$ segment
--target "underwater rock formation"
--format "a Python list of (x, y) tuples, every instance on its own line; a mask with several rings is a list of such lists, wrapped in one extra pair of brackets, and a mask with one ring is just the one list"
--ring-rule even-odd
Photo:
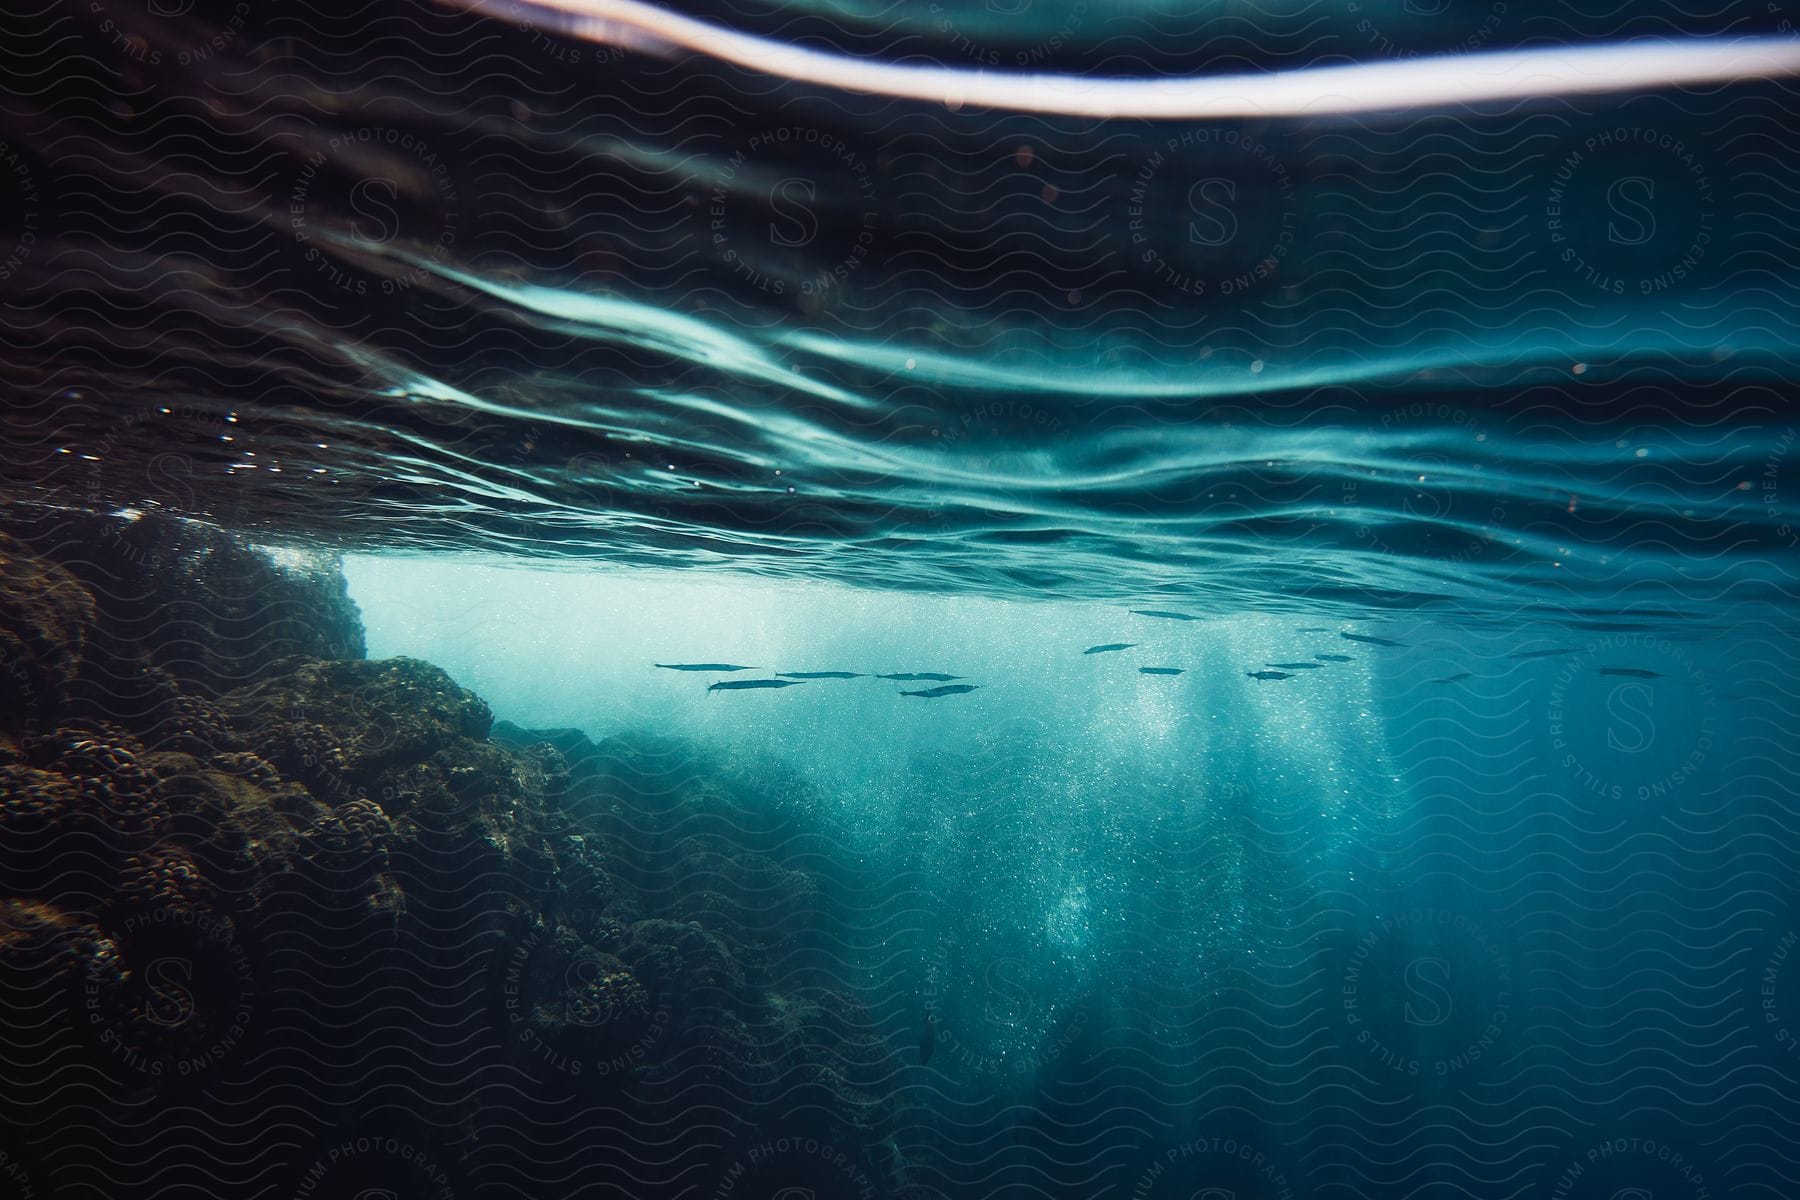
[[(124, 533), (131, 552), (61, 536), (93, 518), (6, 520), (17, 536), (0, 542), (0, 641), (21, 679), (0, 745), (0, 1118), (31, 1151), (35, 1178), (80, 1195), (154, 1172), (245, 1195), (271, 1172), (291, 1194), (289, 1151), (352, 1128), (410, 1140), (453, 1183), (484, 1144), (565, 1136), (569, 1101), (679, 1126), (691, 1112), (749, 1125), (805, 1102), (840, 1148), (871, 1155), (889, 1133), (885, 1046), (827, 969), (773, 968), (787, 942), (803, 943), (817, 907), (812, 877), (781, 862), (782, 835), (746, 845), (753, 822), (683, 749), (494, 725), (486, 703), (434, 666), (413, 659), (362, 660), (361, 628), (338, 579), (290, 572), (222, 535), (152, 522)], [(222, 1162), (205, 1121), (242, 1125), (244, 1111), (266, 1113), (251, 1147)], [(269, 613), (269, 637), (253, 635), (256, 610)]]
[(4, 687), (0, 689), (0, 724), (17, 731), (30, 716), (52, 721), (60, 714), (81, 663), (84, 646), (94, 621), (93, 599), (68, 570), (34, 556), (17, 540), (0, 533), (0, 671), (4, 672)]
[(51, 509), (12, 510), (0, 516), (0, 527), (79, 583), (92, 604), (91, 631), (100, 643), (82, 675), (89, 699), (114, 716), (141, 703), (144, 695), (166, 696), (171, 689), (211, 697), (252, 682), (289, 657), (361, 658), (366, 650), (361, 619), (333, 558), (295, 555), (287, 566), (210, 525), (156, 513), (108, 516)]

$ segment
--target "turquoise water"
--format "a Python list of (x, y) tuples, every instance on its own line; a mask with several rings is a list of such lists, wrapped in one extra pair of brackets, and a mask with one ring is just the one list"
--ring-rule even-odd
[[(271, 952), (317, 953), (261, 998), (256, 1051), (167, 1095), (145, 1078), (19, 1090), (24, 1173), (81, 1195), (239, 1194), (392, 1196), (1206, 1200), (1484, 1197), (1625, 1200), (1796, 1196), (1800, 1039), (1796, 598), (1800, 182), (1792, 15), (1775, 6), (1357, 3), (1210, 7), (1040, 2), (617, 5), (393, 2), (270, 6), (110, 1), (0, 18), (0, 292), (0, 524), (42, 532), (71, 510), (100, 521), (59, 562), (135, 560), (134, 530), (217, 528), (333, 590), (339, 562), (373, 660), (422, 659), (486, 702), (497, 725), (421, 666), (342, 668), (258, 737), (169, 817), (185, 839), (228, 855), (240, 914), (325, 913)], [(349, 830), (392, 833), (396, 883), (306, 874), (323, 835), (218, 834), (275, 776)], [(60, 905), (116, 938), (151, 869), (138, 860), (45, 898), (62, 858), (1, 843), (0, 900)], [(445, 707), (458, 729), (349, 801), (306, 771)], [(92, 788), (91, 732), (19, 751), (20, 795)], [(365, 1134), (425, 1146), (430, 1171), (331, 1154)], [(454, 838), (407, 806), (430, 784), (474, 807)], [(25, 1038), (0, 1055), (0, 1085), (63, 1061)], [(211, 663), (204, 621), (184, 616), (174, 667)], [(152, 695), (158, 676), (125, 654), (103, 689)], [(255, 626), (227, 593), (180, 601)], [(254, 666), (286, 680), (285, 626)], [(134, 576), (142, 589), (208, 577), (200, 568)], [(316, 639), (307, 656), (354, 656), (354, 639)], [(636, 1026), (593, 998), (642, 999)]]
[[(949, 1193), (1130, 1175), (1152, 1190), (1201, 1179), (1251, 1196), (1451, 1187), (1486, 1195), (1557, 1194), (1527, 1163), (1582, 1164), (1582, 1187), (1707, 1186), (1730, 1171), (1752, 1195), (1781, 1177), (1720, 1114), (1780, 1122), (1765, 1097), (1785, 1087), (1782, 831), (1790, 824), (1782, 713), (1793, 701), (1785, 623), (1744, 621), (1726, 638), (1679, 628), (1593, 633), (1525, 615), (1508, 625), (1391, 615), (1363, 622), (1254, 612), (1175, 622), (1108, 605), (875, 592), (832, 586), (369, 557), (347, 564), (375, 654), (408, 653), (439, 662), (513, 721), (625, 738), (649, 728), (670, 739), (670, 777), (703, 760), (828, 842), (830, 949), (889, 1037), (906, 1043), (926, 1006), (939, 1044), (926, 1072), (893, 1080), (918, 1107), (914, 1175)], [(660, 670), (654, 662), (712, 662), (778, 671), (935, 672), (965, 676), (981, 690), (932, 700), (901, 696), (919, 683), (824, 679), (777, 691), (707, 692), (708, 681), (740, 676)], [(1265, 682), (1245, 672), (1311, 657), (1320, 668)], [(1143, 665), (1180, 667), (1180, 676), (1142, 675)]]

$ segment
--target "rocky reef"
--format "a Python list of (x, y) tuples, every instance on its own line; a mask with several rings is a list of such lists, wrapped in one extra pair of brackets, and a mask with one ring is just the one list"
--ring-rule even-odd
[[(233, 1195), (471, 1195), (537, 1146), (640, 1194), (711, 1179), (738, 1195), (799, 1177), (869, 1196), (902, 1189), (892, 1165), (891, 1053), (820, 948), (818, 886), (795, 857), (796, 831), (711, 775), (688, 747), (639, 737), (596, 744), (580, 733), (496, 727), (484, 701), (426, 662), (364, 659), (360, 618), (329, 560), (273, 558), (206, 526), (153, 516), (133, 521), (48, 511), (0, 520), (0, 647), (8, 683), (0, 718), (0, 1118), (11, 1131), (5, 1168), (38, 1194), (115, 1196), (197, 1188)], [(773, 1128), (794, 1133), (793, 1164), (770, 1176), (769, 1157), (746, 1143)]]

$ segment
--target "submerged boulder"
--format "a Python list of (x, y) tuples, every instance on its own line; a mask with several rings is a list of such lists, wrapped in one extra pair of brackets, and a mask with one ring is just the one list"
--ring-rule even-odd
[(37, 557), (53, 561), (89, 595), (94, 631), (104, 653), (89, 660), (93, 668), (84, 678), (89, 701), (116, 714), (141, 708), (146, 698), (165, 699), (167, 692), (142, 676), (155, 667), (186, 691), (211, 697), (262, 678), (276, 664), (293, 657), (360, 658), (366, 653), (362, 621), (334, 557), (295, 553), (280, 560), (211, 525), (163, 514), (105, 515), (56, 508), (8, 512), (0, 523)]
[[(874, 1082), (886, 1077), (882, 1047), (826, 962), (800, 969), (792, 950), (813, 938), (819, 899), (804, 847), (689, 746), (670, 739), (497, 728), (486, 703), (429, 662), (362, 659), (361, 625), (334, 569), (305, 579), (219, 534), (157, 517), (121, 525), (79, 516), (34, 521), (29, 545), (0, 536), (0, 647), (17, 679), (0, 732), (0, 978), (0, 1063), (46, 1065), (0, 1074), (0, 1118), (63, 1163), (90, 1157), (113, 1104), (126, 1109), (139, 1141), (179, 1160), (181, 1122), (213, 1111), (219, 1097), (288, 1088), (324, 1126), (351, 1119), (375, 1074), (428, 1125), (445, 1129), (470, 1120), (473, 1078), (531, 1079), (547, 1099), (581, 1086), (590, 1103), (630, 1102), (646, 1121), (675, 1123), (696, 1104), (721, 1105), (751, 1124), (777, 1116), (796, 1096), (825, 1110), (841, 1145), (877, 1144), (891, 1118)], [(97, 1086), (67, 1087), (71, 1068)]]
[(220, 705), (238, 734), (288, 771), (332, 791), (366, 787), (387, 772), (419, 763), (461, 741), (483, 741), (492, 725), (492, 714), (480, 697), (456, 684), (443, 670), (414, 658), (370, 661), (300, 661), (282, 673), (221, 698)]
[(64, 710), (95, 620), (94, 599), (68, 569), (38, 557), (17, 540), (0, 533), (0, 673), (0, 725), (18, 732), (32, 722), (54, 722)]

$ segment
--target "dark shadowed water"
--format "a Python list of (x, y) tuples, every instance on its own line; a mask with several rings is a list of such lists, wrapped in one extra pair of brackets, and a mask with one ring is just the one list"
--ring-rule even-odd
[[(652, 39), (616, 6), (581, 28), (551, 5), (88, 0), (0, 16), (0, 501), (40, 532), (46, 507), (101, 515), (50, 557), (104, 557), (168, 515), (219, 526), (297, 570), (344, 571), (374, 658), (422, 658), (488, 702), (500, 746), (553, 742), (573, 771), (552, 823), (457, 833), (514, 856), (460, 890), (394, 873), (430, 943), (359, 998), (354, 974), (318, 985), (317, 1007), (369, 1029), (299, 1070), (326, 1033), (273, 1040), (168, 1100), (154, 1076), (56, 1075), (56, 1037), (9, 1041), (0, 1081), (28, 1081), (16, 1151), (0, 1151), (0, 1195), (599, 1196), (1279, 1200), (1292, 1197), (1695, 1199), (1800, 1195), (1796, 694), (1800, 136), (1791, 77), (1340, 108), (1321, 71), (1438, 58), (1471, 87), (1500, 51), (1569, 55), (1613, 42), (1795, 45), (1781, 6), (1351, 3), (1194, 7), (1073, 1), (680, 6), (685, 15), (763, 42), (750, 66)], [(964, 102), (962, 88), (1038, 71), (1095, 82), (1276, 77), (1314, 89), (1302, 113), (1162, 118), (1052, 111)], [(823, 62), (955, 67), (939, 103), (819, 84)], [(0, 873), (0, 892), (123, 926), (131, 872), (75, 900)], [(304, 967), (261, 974), (255, 1029), (308, 1009)], [(352, 789), (404, 838), (435, 828), (366, 781)], [(754, 1000), (695, 1019), (682, 994), (724, 978)], [(168, 977), (185, 996), (237, 986), (217, 971)], [(574, 908), (514, 927), (543, 886)], [(704, 935), (725, 964), (674, 981)], [(154, 1025), (157, 957), (136, 966)], [(316, 754), (355, 753), (330, 721)], [(783, 74), (795, 47), (829, 57)]]

